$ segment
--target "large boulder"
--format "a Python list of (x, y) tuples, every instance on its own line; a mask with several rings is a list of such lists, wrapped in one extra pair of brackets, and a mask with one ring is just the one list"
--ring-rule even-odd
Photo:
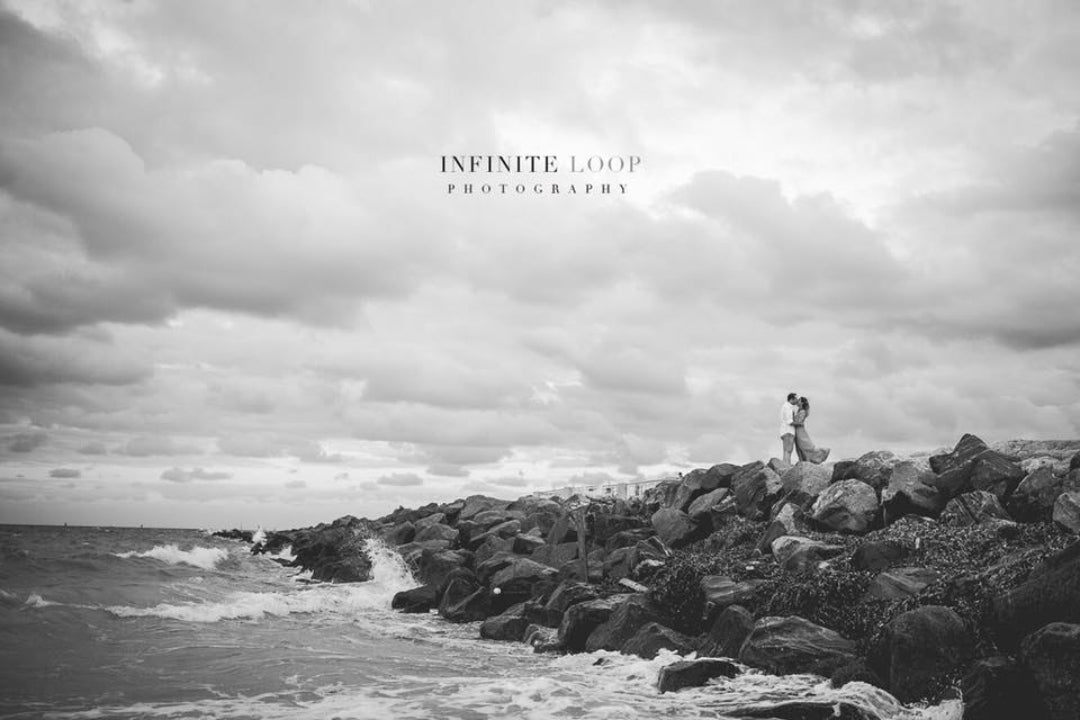
[(1064, 489), (1064, 479), (1055, 475), (1050, 467), (1040, 467), (1031, 472), (1020, 482), (1007, 502), (1007, 509), (1013, 518), (1021, 522), (1038, 522), (1050, 519), (1056, 499)]
[(622, 547), (608, 553), (603, 562), (603, 577), (610, 580), (617, 580), (631, 577), (638, 561), (638, 550), (634, 547)]
[(986, 491), (977, 490), (962, 494), (949, 501), (941, 515), (941, 521), (951, 525), (966, 526), (981, 524), (990, 522), (1010, 519), (996, 495)]
[(1054, 506), (1052, 518), (1054, 522), (1074, 534), (1080, 534), (1080, 491), (1063, 492), (1057, 499)]
[(434, 541), (443, 540), (452, 543), (458, 539), (459, 531), (455, 528), (441, 524), (430, 524), (417, 531), (414, 536), (413, 541), (418, 542)]
[(921, 699), (933, 690), (933, 682), (964, 665), (973, 657), (974, 640), (960, 616), (951, 608), (935, 605), (925, 605), (901, 614), (886, 625), (880, 638), (868, 657), (871, 667), (887, 682), (889, 691), (903, 703)]
[(664, 543), (674, 549), (688, 544), (697, 538), (698, 532), (698, 525), (684, 512), (672, 507), (665, 507), (655, 512), (651, 518), (651, 523), (657, 534)]
[(1041, 567), (1032, 572), (1024, 583), (1000, 595), (993, 600), (993, 624), (1000, 642), (1007, 648), (1016, 648), (1022, 637), (1036, 629), (1053, 622), (1080, 623), (1080, 542), (1074, 544), (1050, 559)]
[(456, 578), (449, 583), (441, 599), (438, 611), (440, 616), (453, 623), (462, 623), (479, 621), (485, 619), (490, 613), (490, 592), (485, 588), (476, 586), (461, 578)]
[(437, 588), (432, 585), (423, 585), (418, 587), (396, 593), (393, 597), (391, 603), (391, 608), (406, 613), (426, 613), (437, 606), (439, 598)]
[(712, 613), (732, 605), (746, 603), (751, 600), (760, 581), (756, 580), (736, 581), (727, 576), (713, 575), (703, 576), (700, 582), (706, 608)]
[(406, 521), (390, 526), (382, 532), (382, 538), (388, 545), (397, 546), (413, 541), (416, 533), (416, 526), (411, 522)]
[(824, 675), (830, 674), (833, 670), (854, 660), (856, 652), (855, 644), (834, 631), (815, 624), (798, 616), (770, 617), (760, 618), (741, 647), (738, 660), (744, 664), (775, 674), (814, 673)]
[(970, 484), (973, 489), (992, 493), (1000, 500), (1005, 500), (1010, 496), (1026, 474), (1021, 467), (1004, 456), (992, 450), (987, 450), (977, 456), (972, 465), (970, 479)]
[(856, 460), (853, 465), (845, 468), (846, 472), (843, 477), (833, 477), (834, 481), (849, 479), (858, 479), (879, 491), (887, 484), (893, 468), (899, 459), (893, 452), (885, 450), (867, 452)]
[(764, 553), (770, 552), (773, 541), (782, 536), (798, 534), (799, 528), (799, 521), (804, 515), (803, 511), (796, 505), (785, 501), (781, 501), (778, 508), (774, 507), (774, 516), (757, 543), (757, 548)]
[(833, 530), (848, 533), (865, 533), (870, 529), (876, 518), (879, 508), (877, 495), (873, 487), (859, 480), (843, 480), (829, 486), (816, 500), (811, 510), (813, 520)]
[(504, 641), (520, 641), (524, 639), (524, 634), (529, 622), (525, 614), (525, 606), (523, 602), (509, 608), (499, 615), (485, 619), (480, 626), (480, 638)]
[(641, 627), (621, 648), (622, 653), (649, 659), (655, 658), (661, 650), (670, 650), (681, 655), (686, 655), (694, 651), (694, 639), (656, 622), (650, 622)]
[(614, 609), (609, 618), (595, 629), (586, 640), (585, 650), (590, 653), (598, 650), (619, 651), (645, 625), (651, 622), (663, 622), (663, 615), (660, 609), (643, 594), (629, 595)]
[(696, 524), (703, 521), (710, 522), (707, 518), (711, 514), (711, 510), (725, 499), (731, 491), (727, 488), (718, 488), (697, 497), (688, 507), (686, 512)]
[(567, 651), (572, 653), (584, 651), (588, 639), (594, 630), (609, 619), (612, 613), (621, 601), (619, 598), (605, 598), (575, 603), (566, 608), (559, 626), (558, 635), (559, 642)]
[(887, 485), (882, 490), (881, 499), (885, 523), (891, 523), (908, 514), (913, 514), (936, 518), (945, 507), (947, 499), (932, 483), (934, 476), (930, 469), (912, 461), (901, 461), (894, 465)]
[(779, 565), (786, 571), (796, 573), (814, 569), (822, 562), (846, 552), (843, 546), (830, 544), (798, 536), (782, 536), (773, 541), (771, 548), (772, 553)]
[(881, 572), (874, 578), (864, 596), (864, 600), (881, 600), (896, 601), (912, 595), (916, 595), (940, 578), (940, 573), (932, 568), (912, 567), (899, 567)]
[(531, 555), (531, 559), (535, 561), (540, 562), (556, 569), (570, 562), (578, 557), (580, 547), (577, 542), (565, 542), (567, 543), (550, 544), (534, 549)]
[(1019, 717), (1028, 720), (1047, 720), (1046, 709), (1030, 672), (1027, 668), (1006, 656), (994, 656), (976, 661), (962, 679), (960, 687), (965, 705), (964, 720), (1014, 720)]
[(702, 640), (699, 647), (699, 656), (707, 656), (737, 658), (742, 645), (754, 628), (754, 620), (752, 615), (745, 607), (738, 605), (732, 605), (721, 611), (712, 624), (707, 634)]
[(594, 587), (586, 583), (574, 581), (565, 581), (558, 585), (548, 599), (544, 608), (546, 613), (548, 625), (554, 627), (559, 626), (567, 609), (573, 605), (597, 599), (598, 595)]
[(718, 478), (709, 475), (706, 469), (695, 469), (682, 478), (676, 491), (670, 507), (681, 511), (686, 512), (694, 499), (719, 487)]
[(698, 658), (700, 659), (679, 661), (665, 666), (659, 672), (657, 683), (657, 688), (660, 693), (675, 691), (687, 687), (697, 687), (704, 686), (709, 680), (719, 677), (732, 678), (740, 674), (741, 670), (738, 666), (729, 661), (715, 658)]
[(597, 513), (590, 527), (589, 540), (595, 543), (606, 546), (608, 540), (618, 534), (642, 528), (646, 523), (640, 516), (605, 513)]
[(731, 484), (738, 514), (753, 520), (761, 519), (768, 516), (770, 507), (782, 492), (783, 486), (779, 475), (760, 461), (742, 466), (734, 475)]
[(1048, 710), (1050, 720), (1075, 720), (1080, 717), (1080, 625), (1059, 622), (1046, 625), (1026, 638), (1021, 645), (1022, 660), (1031, 673), (1040, 695)]
[(949, 498), (971, 489), (970, 483), (973, 464), (977, 456), (989, 449), (987, 445), (978, 437), (971, 434), (965, 434), (950, 453), (931, 456), (930, 465), (936, 476), (933, 481), (934, 486), (943, 492)]
[(458, 513), (457, 518), (457, 522), (473, 520), (480, 513), (494, 509), (503, 510), (509, 506), (509, 501), (501, 500), (491, 497), (480, 495), (473, 495), (465, 499), (462, 507)]
[(851, 565), (854, 570), (878, 572), (887, 568), (904, 557), (907, 553), (902, 543), (895, 540), (884, 540), (867, 542), (857, 548), (851, 559)]
[(830, 465), (813, 463), (801, 460), (781, 475), (781, 483), (790, 500), (800, 505), (804, 505), (818, 496), (830, 485), (834, 468)]

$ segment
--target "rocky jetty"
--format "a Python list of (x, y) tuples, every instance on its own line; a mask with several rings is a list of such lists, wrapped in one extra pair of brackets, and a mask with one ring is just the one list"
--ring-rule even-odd
[(399, 510), (373, 522), (344, 517), (327, 526), (270, 534), (257, 552), (289, 544), (299, 565), (330, 581), (366, 580), (362, 541), (377, 536), (401, 553), (421, 585), (394, 598), (394, 607), (404, 612), (436, 611), (449, 622), (479, 622), (483, 638), (527, 642), (537, 651), (570, 653), (606, 649), (652, 657), (661, 649), (697, 656), (661, 674), (662, 691), (722, 680), (745, 666), (772, 673), (818, 673), (838, 685), (851, 681), (874, 683), (904, 701), (937, 700), (958, 687), (963, 694), (967, 718), (1007, 718), (1019, 706), (1028, 720), (1080, 718), (1080, 441), (1014, 441), (991, 446), (969, 433), (949, 451), (926, 457), (903, 458), (884, 450), (825, 465), (788, 465), (776, 459), (740, 465), (721, 463), (662, 483), (639, 498), (551, 498), (535, 495), (512, 501), (477, 495), (453, 502)]

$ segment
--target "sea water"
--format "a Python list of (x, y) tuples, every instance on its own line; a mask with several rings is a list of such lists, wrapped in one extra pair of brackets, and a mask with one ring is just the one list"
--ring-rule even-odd
[(740, 708), (808, 699), (851, 702), (888, 719), (905, 720), (958, 717), (958, 701), (930, 708), (905, 708), (885, 692), (858, 682), (834, 690), (824, 679), (808, 675), (776, 677), (749, 671), (733, 679), (717, 679), (705, 687), (659, 695), (655, 688), (659, 668), (680, 658), (665, 652), (652, 661), (608, 652), (562, 656), (535, 654), (527, 645), (480, 640), (477, 624), (450, 625), (435, 615), (405, 615), (389, 610), (393, 594), (416, 584), (397, 555), (381, 545), (371, 545), (375, 579), (357, 584), (321, 584), (269, 557), (251, 555), (247, 544), (220, 539), (198, 530), (0, 526), (0, 716), (18, 718), (273, 718), (327, 720), (331, 718), (538, 718), (723, 718)]

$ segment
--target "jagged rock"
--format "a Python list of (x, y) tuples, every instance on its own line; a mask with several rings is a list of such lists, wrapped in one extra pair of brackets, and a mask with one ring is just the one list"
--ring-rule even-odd
[(752, 615), (745, 607), (738, 605), (732, 605), (723, 609), (716, 618), (707, 634), (702, 641), (699, 650), (699, 656), (713, 656), (737, 658), (741, 647), (745, 640), (754, 628), (754, 620)]
[(722, 609), (731, 605), (745, 603), (752, 599), (759, 582), (753, 580), (737, 582), (726, 576), (710, 575), (702, 577), (700, 584), (704, 597), (704, 601), (710, 612)]
[(864, 600), (883, 600), (896, 601), (908, 596), (917, 594), (940, 578), (940, 573), (932, 568), (910, 567), (901, 567), (883, 571), (877, 575), (864, 595)]
[(643, 594), (627, 595), (615, 608), (608, 619), (596, 628), (589, 636), (585, 646), (587, 653), (599, 650), (618, 651), (646, 624), (652, 622), (661, 622), (663, 618), (660, 609)]
[(656, 622), (650, 622), (641, 627), (635, 635), (622, 646), (621, 653), (633, 655), (646, 659), (653, 659), (659, 654), (660, 650), (670, 650), (682, 655), (688, 654), (693, 651), (694, 641), (689, 637)]
[(649, 526), (619, 532), (611, 536), (604, 544), (604, 548), (609, 552), (625, 547), (633, 547), (639, 542), (655, 535), (655, 531)]
[(519, 533), (521, 529), (521, 521), (516, 519), (511, 519), (492, 526), (485, 531), (475, 535), (471, 535), (467, 543), (468, 548), (474, 550), (490, 539), (511, 539)]
[(604, 575), (603, 564), (606, 557), (601, 548), (600, 551), (589, 554), (588, 558), (579, 558), (565, 564), (558, 569), (557, 577), (560, 582), (570, 580), (594, 583), (602, 583)]
[(1005, 648), (1015, 648), (1023, 636), (1042, 626), (1055, 622), (1080, 623), (1080, 542), (1073, 545), (1047, 560), (1045, 564), (1032, 572), (1024, 583), (1000, 595), (993, 600), (993, 625), (997, 633), (999, 641)]
[(792, 463), (773, 456), (767, 463), (767, 467), (771, 469), (778, 475), (782, 477), (785, 473), (793, 467)]
[(761, 519), (767, 516), (770, 506), (779, 496), (783, 488), (780, 476), (761, 462), (757, 461), (743, 466), (732, 477), (732, 489), (738, 514), (753, 520)]
[(893, 452), (885, 450), (867, 452), (858, 458), (848, 472), (849, 476), (841, 479), (855, 479), (860, 480), (879, 492), (887, 484), (893, 467), (899, 460)]
[(714, 490), (718, 487), (714, 478), (710, 478), (706, 470), (699, 468), (687, 473), (680, 482), (670, 507), (681, 511), (686, 512), (693, 500), (707, 492)]
[(507, 554), (515, 552), (514, 547), (514, 541), (510, 539), (505, 539), (493, 536), (486, 539), (480, 546), (475, 548), (474, 555), (474, 562), (478, 565), (482, 564), (499, 554)]
[(433, 551), (424, 549), (421, 552), (416, 564), (416, 577), (421, 583), (441, 586), (448, 575), (454, 570), (466, 565), (470, 556), (466, 552), (446, 550)]
[(439, 614), (449, 622), (458, 623), (472, 622), (485, 619), (490, 613), (490, 594), (486, 588), (478, 587), (461, 578), (455, 578), (449, 582), (438, 607)]
[(1021, 522), (1036, 522), (1048, 520), (1052, 517), (1053, 508), (1057, 498), (1064, 489), (1065, 480), (1055, 475), (1050, 468), (1041, 467), (1028, 474), (1019, 484), (1007, 502), (1008, 511), (1013, 518)]
[(1080, 491), (1063, 492), (1057, 499), (1054, 506), (1052, 518), (1054, 522), (1063, 527), (1074, 534), (1080, 534)]
[(607, 541), (617, 534), (641, 528), (645, 525), (645, 521), (639, 516), (627, 515), (619, 515), (607, 513), (598, 513), (593, 521), (589, 535), (589, 540), (597, 544), (606, 545)]
[(1014, 720), (1019, 717), (1028, 720), (1048, 720), (1045, 708), (1030, 671), (1007, 656), (996, 656), (976, 661), (964, 677), (960, 685), (965, 705), (964, 720)]
[(1080, 440), (1038, 440), (1014, 439), (992, 443), (990, 448), (1016, 461), (1040, 457), (1049, 457), (1067, 462), (1080, 451)]
[(603, 577), (613, 580), (631, 577), (638, 558), (638, 550), (633, 547), (623, 547), (610, 552), (603, 562)]
[(858, 479), (855, 472), (857, 460), (853, 459), (837, 460), (833, 466), (833, 473), (831, 481), (833, 483), (848, 479)]
[(658, 677), (657, 688), (660, 693), (675, 691), (687, 687), (698, 687), (706, 685), (709, 680), (719, 677), (733, 678), (742, 672), (737, 665), (728, 661), (714, 658), (700, 658), (695, 660), (683, 661), (678, 661), (661, 668)]
[(509, 502), (491, 497), (480, 495), (475, 495), (465, 498), (462, 507), (458, 514), (457, 522), (473, 520), (479, 513), (495, 509), (502, 510), (509, 506)]
[(394, 525), (386, 529), (382, 534), (383, 540), (389, 545), (396, 546), (411, 542), (414, 538), (416, 534), (416, 529), (413, 523), (406, 521)]
[(860, 658), (838, 668), (830, 676), (830, 683), (833, 688), (842, 687), (850, 682), (860, 682), (884, 689), (886, 684), (880, 677), (864, 660)]
[(657, 534), (665, 544), (673, 548), (681, 547), (693, 541), (698, 533), (698, 527), (686, 513), (674, 508), (662, 508), (651, 516), (651, 523)]
[(934, 476), (930, 469), (912, 461), (901, 461), (894, 465), (888, 482), (882, 491), (881, 500), (886, 523), (891, 523), (908, 514), (915, 514), (928, 517), (937, 517), (945, 507), (947, 499), (932, 483)]
[(829, 486), (819, 497), (812, 507), (811, 516), (815, 521), (837, 531), (849, 533), (863, 533), (869, 530), (876, 517), (879, 508), (877, 496), (873, 488), (860, 480), (843, 480)]
[(413, 540), (418, 543), (420, 542), (444, 540), (452, 543), (458, 539), (458, 530), (449, 526), (440, 524), (433, 524), (425, 527), (415, 533)]
[(522, 522), (522, 532), (528, 532), (536, 528), (542, 537), (547, 538), (555, 524), (560, 518), (566, 515), (556, 503), (551, 503), (551, 506), (545, 505), (535, 509), (528, 513)]
[(971, 659), (974, 649), (974, 642), (963, 621), (951, 608), (935, 605), (925, 605), (901, 614), (886, 625), (879, 640), (868, 657), (871, 666), (888, 684), (889, 691), (903, 703), (920, 699), (932, 690), (932, 682), (962, 666)]
[(555, 570), (546, 565), (534, 561), (524, 557), (515, 557), (506, 565), (495, 572), (491, 579), (492, 587), (504, 587), (514, 581), (525, 581), (532, 584), (545, 579), (550, 579), (556, 574)]
[(535, 549), (530, 557), (535, 561), (540, 562), (556, 569), (570, 562), (578, 557), (579, 547), (578, 542), (566, 542), (568, 543), (551, 544)]
[(783, 569), (789, 572), (801, 572), (815, 568), (821, 562), (837, 556), (845, 552), (845, 547), (838, 545), (832, 545), (798, 536), (781, 536), (772, 542), (771, 551), (777, 562)]
[(652, 488), (646, 491), (644, 495), (644, 502), (646, 507), (657, 509), (674, 506), (673, 505), (681, 483), (681, 478), (676, 479), (670, 479), (662, 481)]
[(764, 553), (771, 552), (772, 543), (781, 536), (798, 534), (798, 518), (802, 517), (802, 512), (795, 504), (783, 503), (775, 513), (774, 517), (757, 543), (757, 548)]
[(436, 512), (416, 520), (413, 524), (417, 531), (433, 525), (444, 524), (448, 524), (444, 513), (440, 512)]
[(597, 599), (598, 595), (595, 589), (590, 585), (581, 582), (571, 581), (566, 581), (559, 584), (548, 600), (544, 607), (547, 617), (547, 624), (553, 627), (558, 626), (562, 621), (565, 611), (572, 605)]
[(721, 502), (729, 495), (730, 491), (728, 488), (718, 488), (697, 497), (689, 506), (686, 512), (694, 522), (708, 521), (706, 517), (710, 512), (712, 508)]
[(818, 464), (801, 460), (781, 475), (781, 484), (791, 500), (800, 505), (804, 505), (821, 494), (831, 483), (833, 472), (833, 466), (825, 464)]
[(1026, 667), (1030, 670), (1042, 700), (1048, 709), (1050, 720), (1074, 720), (1080, 717), (1080, 625), (1060, 622), (1047, 625), (1025, 638), (1021, 647), (1022, 658)]
[(499, 615), (485, 619), (482, 623), (479, 630), (481, 638), (502, 641), (522, 641), (525, 631), (529, 624), (524, 611), (524, 602), (511, 607)]
[(560, 642), (569, 653), (583, 652), (588, 638), (595, 629), (609, 618), (620, 600), (615, 598), (605, 598), (575, 603), (566, 608), (559, 626), (558, 637)]
[(987, 450), (977, 456), (972, 466), (970, 478), (970, 484), (973, 489), (990, 492), (1001, 500), (1008, 498), (1025, 475), (1023, 469), (999, 453), (992, 450)]
[(423, 585), (418, 587), (396, 593), (393, 597), (391, 603), (391, 608), (406, 613), (427, 613), (438, 605), (439, 598), (436, 587), (432, 585)]
[(548, 543), (552, 545), (559, 545), (576, 542), (577, 538), (576, 521), (569, 513), (557, 519), (553, 525), (546, 538)]
[(532, 534), (517, 534), (512, 541), (512, 549), (514, 553), (525, 555), (530, 555), (537, 549), (541, 547), (545, 547), (546, 543), (544, 539)]
[(907, 554), (901, 542), (893, 540), (866, 542), (858, 548), (852, 556), (851, 563), (853, 569), (874, 572), (886, 569), (896, 561), (901, 559)]
[(856, 645), (834, 631), (815, 624), (798, 616), (780, 617), (769, 616), (759, 619), (740, 650), (739, 662), (775, 674), (812, 673), (827, 675), (837, 668), (850, 662), (855, 658)]
[(344, 516), (328, 524), (322, 523), (314, 527), (269, 533), (264, 542), (252, 548), (253, 553), (277, 553), (286, 545), (291, 547), (294, 558), (288, 565), (311, 571), (313, 580), (338, 583), (349, 582), (363, 582), (370, 579), (372, 564), (366, 549), (366, 541), (379, 536), (378, 527), (375, 523), (350, 516)]
[(971, 434), (965, 434), (950, 453), (930, 456), (930, 465), (936, 476), (932, 484), (950, 498), (970, 489), (970, 483), (972, 467), (976, 457), (989, 449), (982, 440)]
[(1062, 477), (1067, 474), (1069, 467), (1069, 463), (1068, 459), (1059, 459), (1048, 456), (1040, 456), (1025, 459), (1018, 463), (1026, 476), (1035, 471), (1041, 468), (1047, 468), (1054, 474)]
[(990, 492), (978, 490), (965, 493), (956, 497), (949, 501), (941, 515), (941, 521), (952, 525), (963, 526), (975, 525), (995, 520), (1006, 520), (1010, 519), (996, 496)]

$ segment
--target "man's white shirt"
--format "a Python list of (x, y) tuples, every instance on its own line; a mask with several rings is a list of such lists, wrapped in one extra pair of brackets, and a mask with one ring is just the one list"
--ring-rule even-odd
[(780, 416), (780, 435), (789, 434), (794, 434), (795, 430), (793, 425), (794, 417), (794, 406), (789, 402), (785, 401), (781, 407)]

